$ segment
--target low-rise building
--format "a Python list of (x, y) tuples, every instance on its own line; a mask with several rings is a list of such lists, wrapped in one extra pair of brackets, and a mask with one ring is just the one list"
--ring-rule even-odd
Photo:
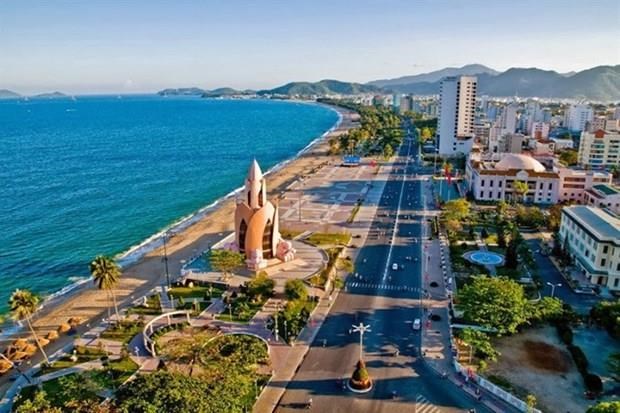
[[(470, 157), (466, 167), (466, 180), (469, 190), (476, 200), (493, 201), (505, 200), (510, 201), (515, 200), (535, 203), (552, 204), (558, 202), (559, 173), (552, 171), (548, 171), (540, 162), (528, 155), (516, 154), (491, 154), (481, 158)], [(528, 191), (524, 196), (516, 192), (513, 185), (517, 181), (527, 182)]]
[(620, 291), (620, 218), (603, 209), (589, 206), (572, 206), (563, 208), (559, 233), (560, 239), (564, 247), (574, 260), (576, 266), (580, 269), (591, 283), (607, 287), (612, 291)]
[(583, 165), (587, 165), (594, 168), (607, 166), (620, 165), (620, 132), (605, 131), (601, 129), (594, 132), (582, 132), (580, 142), (578, 156), (578, 162)]
[(585, 199), (586, 192), (597, 185), (606, 184), (610, 184), (612, 180), (612, 174), (602, 171), (583, 170), (563, 167), (554, 167), (554, 170), (558, 172), (560, 182), (558, 186), (558, 201), (572, 201), (580, 204), (587, 203)]
[[(466, 165), (466, 181), (468, 189), (476, 200), (488, 201), (513, 200), (544, 204), (550, 204), (565, 201), (584, 203), (585, 192), (595, 185), (610, 184), (612, 179), (612, 174), (602, 171), (582, 170), (557, 166), (553, 157), (536, 159), (526, 154), (502, 153), (487, 153), (483, 154), (471, 154)], [(513, 190), (514, 181), (526, 182), (529, 189), (524, 198)], [(541, 161), (547, 164), (545, 167)]]
[(584, 195), (584, 204), (590, 205), (602, 208), (607, 208), (616, 214), (620, 214), (620, 188), (614, 186), (610, 184), (598, 184), (587, 190)]

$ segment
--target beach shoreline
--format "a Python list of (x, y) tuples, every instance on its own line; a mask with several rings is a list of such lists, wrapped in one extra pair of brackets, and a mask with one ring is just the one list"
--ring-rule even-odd
[[(167, 234), (173, 234), (167, 244), (170, 267), (170, 273), (176, 277), (180, 271), (180, 265), (183, 261), (212, 244), (215, 239), (224, 237), (232, 228), (235, 196), (242, 187), (239, 187), (193, 213), (182, 218), (116, 257), (123, 268), (123, 276), (117, 292), (119, 304), (124, 305), (141, 297), (164, 281), (160, 250), (163, 244), (163, 237)], [(42, 334), (55, 329), (71, 317), (79, 317), (89, 324), (96, 322), (106, 313), (107, 303), (106, 293), (94, 288), (88, 277), (67, 286), (47, 298), (33, 319), (35, 328)], [(315, 102), (338, 113), (338, 120), (333, 126), (311, 142), (293, 156), (278, 163), (265, 173), (270, 182), (270, 196), (275, 196), (300, 175), (315, 167), (327, 153), (327, 142), (329, 137), (345, 132), (355, 126), (351, 119), (354, 112), (341, 108)], [(4, 329), (0, 338), (5, 343), (19, 336), (29, 335), (20, 325), (15, 324)]]

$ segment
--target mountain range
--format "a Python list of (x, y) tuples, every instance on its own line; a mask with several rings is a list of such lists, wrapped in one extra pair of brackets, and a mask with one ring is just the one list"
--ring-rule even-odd
[(407, 76), (395, 79), (378, 80), (368, 83), (396, 93), (429, 94), (439, 94), (440, 79), (444, 76), (469, 75), (476, 75), (478, 79), (478, 95), (505, 96), (564, 98), (583, 98), (591, 100), (610, 101), (620, 101), (620, 65), (610, 66), (599, 66), (578, 72), (574, 72), (561, 74), (557, 72), (535, 68), (511, 68), (502, 73), (481, 65), (470, 65), (460, 68), (448, 68), (426, 74), (413, 76)]
[(274, 95), (303, 96), (335, 94), (345, 95), (365, 93), (407, 93), (421, 95), (431, 95), (438, 94), (441, 79), (446, 76), (475, 75), (478, 79), (478, 95), (559, 98), (579, 98), (602, 101), (620, 101), (620, 65), (610, 66), (600, 66), (578, 72), (563, 73), (535, 68), (513, 68), (500, 72), (480, 64), (471, 64), (460, 68), (450, 67), (433, 72), (390, 79), (375, 80), (364, 84), (330, 80), (322, 80), (318, 82), (292, 82), (276, 88), (256, 92), (262, 95)]

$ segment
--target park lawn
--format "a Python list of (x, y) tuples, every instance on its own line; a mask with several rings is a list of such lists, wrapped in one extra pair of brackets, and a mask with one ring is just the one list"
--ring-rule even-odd
[[(138, 370), (139, 367), (131, 358), (128, 357), (110, 361), (107, 369), (102, 369), (93, 371), (93, 379), (103, 387), (106, 388), (118, 388)], [(108, 372), (112, 372), (111, 376)]]
[(142, 332), (143, 326), (144, 328), (144, 323), (140, 321), (123, 321), (115, 325), (110, 327), (102, 332), (100, 336), (101, 338), (106, 339), (122, 342), (124, 344), (128, 344), (134, 336)]
[(344, 233), (324, 233), (316, 232), (307, 237), (306, 241), (316, 246), (342, 245), (347, 246), (351, 239), (351, 234), (346, 232)]
[(128, 314), (151, 315), (158, 315), (162, 314), (160, 298), (159, 294), (153, 294), (147, 298), (146, 302), (147, 306), (140, 305), (129, 308), (127, 312)]
[(48, 366), (43, 365), (43, 366), (35, 375), (35, 377), (74, 366), (83, 363), (99, 359), (107, 354), (103, 349), (95, 348), (91, 348), (83, 346), (78, 346), (76, 349), (76, 354), (77, 358), (75, 362), (71, 360), (71, 354), (67, 354), (58, 360), (53, 362)]
[[(192, 298), (205, 298), (209, 296), (209, 286), (195, 286), (193, 287), (173, 287), (168, 290), (168, 294), (176, 299), (181, 298), (185, 299)], [(225, 289), (213, 285), (212, 290), (212, 297), (219, 297), (224, 293)]]
[(181, 305), (177, 302), (176, 306), (175, 304), (177, 310), (194, 310), (193, 313), (197, 315), (199, 314), (207, 308), (212, 303), (209, 301), (198, 301), (197, 303), (199, 308), (197, 312), (194, 309), (194, 302), (192, 301), (186, 301)]

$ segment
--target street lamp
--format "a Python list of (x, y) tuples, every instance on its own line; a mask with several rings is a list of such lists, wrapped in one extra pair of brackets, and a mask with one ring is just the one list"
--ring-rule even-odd
[(548, 282), (547, 281), (547, 286), (548, 284), (551, 288), (551, 295), (552, 299), (554, 296), (554, 292), (556, 287), (560, 287), (563, 285), (560, 283), (555, 284)]
[(171, 231), (166, 231), (163, 235), (163, 247), (164, 255), (163, 259), (165, 268), (165, 272), (167, 283), (167, 287), (169, 288), (171, 287), (169, 269), (168, 265), (167, 244), (168, 239), (173, 235), (169, 232)]
[(298, 214), (299, 222), (303, 221), (302, 220), (302, 207), (303, 187), (303, 178), (300, 178), (299, 181), (299, 195)]
[(363, 337), (364, 333), (369, 332), (371, 332), (370, 327), (370, 325), (364, 325), (361, 321), (359, 325), (352, 325), (352, 331), (355, 332), (359, 332), (360, 334), (360, 354), (359, 359), (362, 360), (363, 356)]

